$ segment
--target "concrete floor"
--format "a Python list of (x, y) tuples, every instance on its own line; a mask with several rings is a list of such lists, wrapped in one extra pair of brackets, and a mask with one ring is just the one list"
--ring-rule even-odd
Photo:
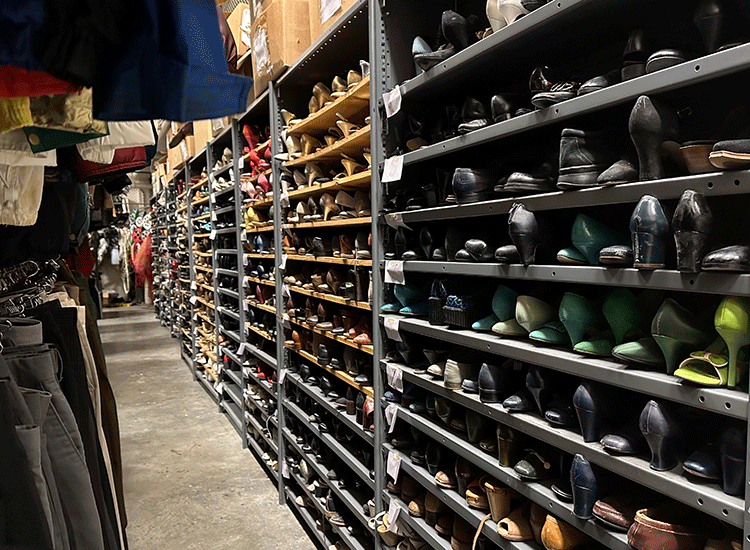
[(239, 436), (206, 393), (193, 378), (180, 355), (179, 342), (155, 319), (152, 306), (108, 308), (99, 324), (111, 380), (118, 406), (123, 456), (125, 497), (129, 524), (127, 530), (130, 550), (277, 550), (285, 549), (311, 550), (315, 547), (287, 507), (278, 505), (277, 491), (250, 451), (241, 448)]

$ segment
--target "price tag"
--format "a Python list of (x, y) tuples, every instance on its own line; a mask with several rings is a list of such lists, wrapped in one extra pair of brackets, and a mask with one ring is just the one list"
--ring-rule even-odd
[(246, 345), (244, 344), (246, 343), (241, 343), (238, 349), (237, 354), (238, 356), (242, 356), (244, 354)]
[(280, 269), (285, 271), (286, 268), (287, 256), (286, 254), (282, 254), (280, 266), (279, 265)]
[(399, 324), (400, 320), (396, 317), (385, 317), (384, 324), (385, 328), (387, 337), (391, 339), (399, 342), (403, 341), (400, 335), (399, 330)]
[(387, 473), (396, 483), (400, 469), (401, 463), (401, 458), (396, 452), (390, 451), (388, 455), (387, 462)]
[(395, 404), (389, 404), (385, 411), (386, 419), (389, 425), (389, 432), (387, 433), (392, 433), (396, 424), (398, 408)]
[(215, 211), (212, 211), (211, 214), (211, 219), (212, 221), (216, 221), (217, 219), (217, 215)]
[(192, 281), (191, 284), (190, 288), (193, 290), (197, 290), (197, 285), (196, 281)]
[(216, 236), (217, 232), (217, 230), (216, 229), (212, 229), (212, 230), (209, 237), (212, 240), (214, 240)]
[(282, 472), (281, 470), (282, 476), (286, 479), (290, 479), (290, 476), (287, 463), (283, 461), (282, 466)]
[(388, 384), (394, 389), (400, 392), (403, 392), (403, 371), (397, 366), (389, 364), (386, 365), (386, 369)]
[(395, 182), (401, 180), (403, 169), (403, 156), (399, 155), (395, 155), (386, 159), (384, 163), (384, 168), (381, 180), (382, 183)]
[(391, 260), (386, 262), (386, 269), (384, 279), (384, 283), (392, 283), (400, 285), (405, 285), (404, 262), (396, 260)]
[(243, 156), (238, 159), (238, 169), (240, 170), (244, 169), (244, 156)]
[(401, 509), (395, 500), (391, 500), (389, 507), (388, 516), (389, 525), (387, 530), (396, 533), (397, 531), (397, 527), (396, 523), (399, 517)]
[(215, 192), (210, 194), (210, 200), (212, 203), (216, 202), (216, 194)]
[(282, 368), (278, 376), (278, 382), (279, 384), (283, 384), (285, 379), (287, 370)]
[[(249, 257), (247, 253), (243, 253), (243, 263), (246, 264), (248, 263), (249, 259)], [(244, 229), (243, 232), (241, 233), (244, 233)]]
[(389, 92), (384, 93), (383, 96), (384, 105), (387, 117), (390, 118), (400, 111), (402, 100), (400, 85), (397, 85), (394, 89)]
[(197, 303), (197, 296), (192, 296), (189, 301), (190, 301), (191, 304), (194, 305)]

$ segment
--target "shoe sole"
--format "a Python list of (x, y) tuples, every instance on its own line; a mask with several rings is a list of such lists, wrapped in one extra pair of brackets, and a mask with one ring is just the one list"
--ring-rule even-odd
[(709, 160), (713, 166), (723, 169), (741, 169), (750, 166), (750, 153), (737, 153), (726, 151), (716, 151), (709, 154)]

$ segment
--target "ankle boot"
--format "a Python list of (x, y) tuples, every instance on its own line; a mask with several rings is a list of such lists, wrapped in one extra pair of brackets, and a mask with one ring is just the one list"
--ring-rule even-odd
[(661, 148), (663, 141), (678, 139), (678, 121), (676, 111), (664, 103), (646, 96), (640, 96), (636, 102), (629, 119), (629, 133), (637, 152), (639, 164), (639, 180), (644, 181), (648, 180), (663, 179), (665, 174), (661, 158)]

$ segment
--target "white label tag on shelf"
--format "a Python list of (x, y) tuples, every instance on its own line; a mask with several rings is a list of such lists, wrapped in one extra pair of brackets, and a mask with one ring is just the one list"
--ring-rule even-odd
[(390, 502), (388, 514), (389, 525), (387, 530), (395, 533), (397, 528), (396, 523), (400, 514), (401, 508), (396, 502), (395, 500), (391, 500)]
[(398, 407), (394, 404), (389, 404), (385, 411), (385, 415), (389, 426), (389, 432), (387, 433), (392, 433), (396, 423), (397, 417)]
[(247, 302), (245, 300), (243, 303), (243, 308), (246, 313), (249, 309), (249, 306)]
[(391, 364), (387, 364), (386, 367), (387, 379), (388, 385), (397, 391), (403, 392), (403, 372), (400, 367)]
[(400, 285), (405, 285), (404, 262), (396, 260), (390, 260), (386, 262), (386, 267), (384, 279), (384, 283), (392, 283)]
[[(241, 239), (242, 241), (246, 241), (247, 239), (247, 234), (245, 229), (244, 228), (241, 232)], [(247, 257), (245, 254), (245, 263), (247, 263)]]
[(342, 0), (320, 0), (320, 24), (322, 25), (332, 17), (338, 9), (339, 10), (342, 6)]
[(244, 344), (246, 343), (241, 343), (237, 351), (237, 355), (241, 357), (244, 354), (246, 345)]
[(224, 389), (224, 385), (221, 381), (220, 383), (218, 383), (215, 389), (216, 389), (217, 393), (223, 393)]
[(243, 279), (243, 286), (247, 287), (248, 285), (249, 287), (250, 279), (249, 281), (249, 276), (244, 276)]
[(281, 369), (281, 370), (278, 377), (278, 382), (279, 384), (283, 384), (285, 379), (287, 370), (285, 369)]
[(212, 229), (212, 230), (209, 236), (210, 239), (213, 240), (215, 239), (217, 231), (216, 229)]
[(238, 166), (239, 170), (245, 169), (244, 168), (244, 156), (240, 156), (238, 160)]
[(401, 180), (403, 169), (403, 156), (399, 155), (395, 155), (386, 159), (384, 163), (384, 168), (381, 180), (382, 183), (395, 182)]
[(282, 295), (285, 297), (291, 297), (291, 295), (288, 286), (285, 284), (283, 284), (282, 287)]
[(288, 208), (290, 204), (288, 192), (284, 191), (280, 196), (280, 206), (283, 208)]
[(211, 214), (211, 219), (212, 221), (216, 221), (217, 219), (217, 215), (215, 211), (212, 211)]
[(285, 317), (282, 317), (282, 324), (283, 328), (285, 328), (291, 330), (291, 325), (288, 317), (287, 316), (283, 316)]
[(290, 479), (290, 475), (289, 473), (288, 466), (285, 461), (282, 464), (282, 471), (281, 471), (283, 479)]
[(180, 145), (181, 151), (183, 156), (183, 160), (185, 160), (190, 157), (189, 156), (188, 152), (187, 143), (183, 140)]
[(388, 455), (387, 462), (387, 473), (396, 483), (400, 469), (401, 463), (401, 458), (396, 452), (390, 451)]
[(384, 107), (386, 112), (387, 118), (390, 118), (400, 111), (402, 100), (400, 85), (397, 85), (394, 89), (383, 94)]
[(198, 287), (196, 281), (192, 281), (190, 286), (191, 290), (197, 290)]
[[(208, 180), (209, 178), (209, 181), (212, 185), (216, 183), (215, 177), (214, 177), (213, 173), (209, 173)], [(215, 200), (215, 197), (213, 193), (211, 195), (211, 199), (212, 201)]]
[(281, 266), (279, 266), (281, 270), (285, 270), (286, 268), (287, 256), (286, 254), (282, 254), (280, 265)]
[(400, 320), (396, 317), (385, 317), (384, 324), (385, 328), (387, 337), (398, 342), (403, 342), (399, 332), (399, 324)]
[(197, 296), (193, 296), (190, 298), (190, 302), (193, 306), (194, 305), (197, 303)]

